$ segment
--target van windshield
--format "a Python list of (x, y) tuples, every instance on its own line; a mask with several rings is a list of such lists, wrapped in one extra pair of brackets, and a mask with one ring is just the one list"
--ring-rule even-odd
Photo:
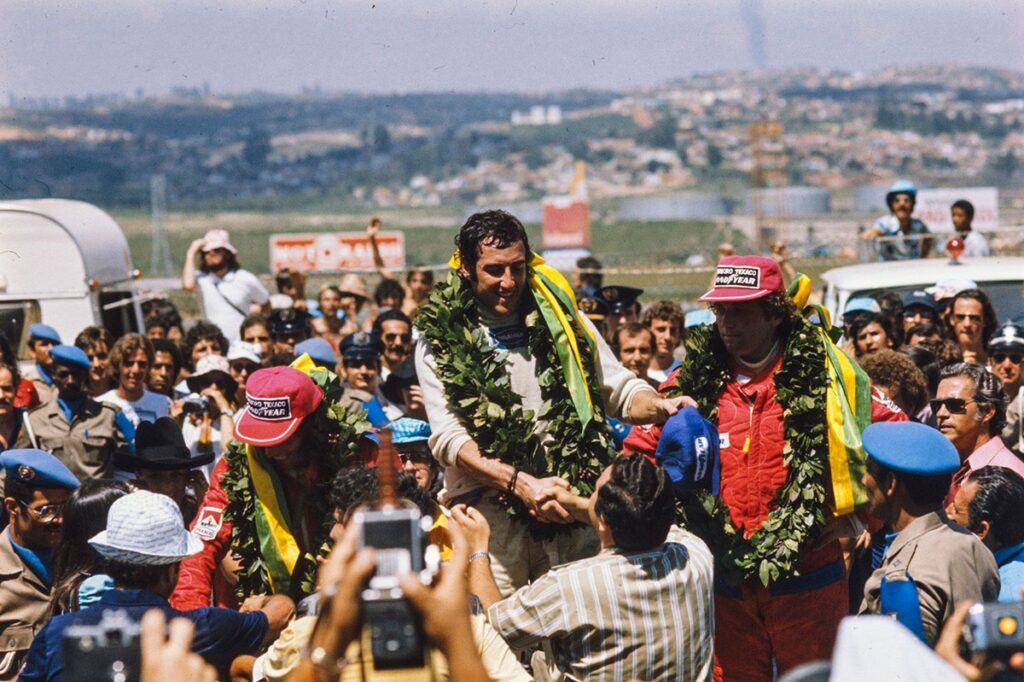
[[(1024, 281), (1005, 281), (979, 282), (979, 286), (989, 297), (997, 313), (997, 320), (1001, 322), (1024, 314)], [(884, 291), (897, 293), (901, 298), (907, 294), (923, 289), (922, 285), (911, 285), (900, 287), (887, 287), (883, 289), (869, 289), (851, 292), (847, 300), (857, 297), (871, 297)]]

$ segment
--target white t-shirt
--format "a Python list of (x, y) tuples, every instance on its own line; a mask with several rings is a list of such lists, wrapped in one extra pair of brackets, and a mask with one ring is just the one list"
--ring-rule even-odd
[(253, 304), (262, 305), (269, 301), (269, 293), (255, 275), (243, 269), (239, 269), (226, 274), (223, 278), (211, 273), (198, 273), (196, 279), (201, 294), (203, 311), (206, 319), (218, 326), (230, 342), (240, 340), (240, 325)]
[(989, 245), (985, 237), (977, 231), (973, 229), (963, 237), (965, 248), (963, 253), (963, 257), (988, 257), (990, 253)]
[(162, 417), (169, 416), (171, 407), (171, 400), (166, 396), (146, 390), (144, 390), (142, 397), (136, 401), (128, 401), (118, 396), (115, 388), (97, 397), (99, 401), (116, 405), (121, 408), (122, 412), (136, 428), (141, 422), (153, 422)]

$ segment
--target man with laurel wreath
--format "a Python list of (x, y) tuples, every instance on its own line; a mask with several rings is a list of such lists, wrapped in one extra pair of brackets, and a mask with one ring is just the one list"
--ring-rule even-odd
[[(803, 305), (810, 290), (810, 279), (799, 275), (792, 298), (786, 293), (777, 261), (768, 257), (730, 256), (719, 261), (713, 288), (700, 298), (716, 315), (715, 323), (690, 329), (685, 362), (660, 388), (669, 395), (686, 394), (694, 399), (702, 415), (717, 425), (720, 442), (720, 495), (702, 489), (684, 503), (688, 528), (706, 541), (715, 557), (715, 680), (767, 681), (773, 679), (773, 662), (779, 676), (802, 663), (830, 658), (840, 620), (848, 613), (848, 584), (839, 538), (857, 536), (864, 527), (854, 512), (867, 501), (861, 482), (865, 459), (859, 433), (873, 421), (903, 421), (907, 418), (892, 402), (872, 388), (866, 375), (837, 348), (829, 335), (827, 312), (816, 306), (814, 321), (802, 316), (793, 298)], [(634, 429), (626, 441), (626, 452), (654, 455), (661, 433), (660, 427)]]
[(443, 502), (476, 506), (493, 529), (490, 560), (499, 589), (506, 595), (557, 565), (598, 553), (598, 541), (592, 529), (574, 523), (570, 514), (547, 491), (556, 486), (589, 496), (600, 473), (615, 458), (607, 417), (640, 424), (663, 423), (685, 400), (664, 398), (619, 363), (591, 323), (578, 310), (571, 286), (560, 274), (531, 252), (526, 231), (518, 219), (504, 211), (487, 211), (472, 215), (460, 229), (450, 275), (419, 310), (415, 327), (421, 332), (416, 349), (416, 365), (432, 433), (429, 441), (433, 454), (446, 469)]

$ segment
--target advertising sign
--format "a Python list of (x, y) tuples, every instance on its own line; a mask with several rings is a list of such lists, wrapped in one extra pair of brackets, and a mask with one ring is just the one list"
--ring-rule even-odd
[(932, 232), (954, 232), (950, 210), (951, 205), (958, 200), (964, 199), (972, 203), (976, 211), (972, 223), (973, 229), (983, 231), (999, 229), (998, 200), (998, 190), (994, 187), (970, 187), (964, 188), (923, 189), (918, 191), (914, 215), (925, 223)]
[[(345, 270), (374, 270), (374, 265), (372, 248), (365, 232), (337, 232), (333, 233), (291, 233), (270, 235), (270, 263), (274, 272), (287, 268), (303, 272), (331, 272)], [(405, 268), (404, 234), (400, 232), (380, 232), (376, 238), (385, 266), (390, 269), (400, 270)]]
[(591, 244), (588, 201), (576, 197), (546, 197), (542, 203), (542, 245), (544, 249), (581, 248), (589, 248)]

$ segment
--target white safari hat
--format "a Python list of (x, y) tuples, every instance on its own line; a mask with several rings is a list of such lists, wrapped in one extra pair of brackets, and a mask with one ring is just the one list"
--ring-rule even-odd
[(202, 248), (203, 252), (212, 251), (218, 249), (224, 249), (229, 251), (233, 254), (237, 255), (237, 250), (230, 242), (229, 234), (226, 230), (220, 229), (208, 230), (204, 237), (205, 242)]
[(118, 499), (110, 507), (107, 518), (107, 527), (88, 541), (101, 556), (130, 564), (143, 565), (165, 565), (175, 563), (202, 551), (202, 542), (186, 530), (178, 506), (169, 497), (147, 491), (136, 491)]

